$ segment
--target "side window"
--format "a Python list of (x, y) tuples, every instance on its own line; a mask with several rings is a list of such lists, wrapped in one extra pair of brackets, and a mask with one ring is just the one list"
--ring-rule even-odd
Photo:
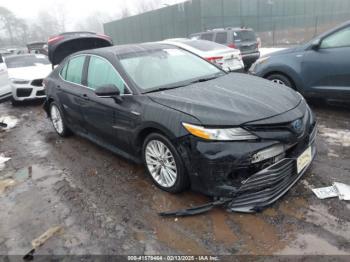
[(66, 71), (66, 75), (65, 79), (70, 82), (81, 84), (83, 68), (85, 60), (85, 56), (79, 56), (69, 60), (68, 67)]
[(346, 47), (350, 47), (350, 27), (348, 27), (346, 28), (336, 32), (329, 36), (324, 39), (321, 44), (320, 48), (329, 48)]
[(88, 70), (87, 84), (90, 88), (94, 90), (99, 87), (106, 85), (112, 84), (116, 86), (119, 90), (120, 94), (124, 94), (126, 90), (124, 83), (121, 77), (116, 70), (109, 62), (104, 59), (98, 57), (92, 56), (90, 59)]
[(201, 35), (201, 39), (204, 40), (213, 41), (213, 33), (205, 33)]
[(66, 80), (67, 72), (67, 70), (69, 62), (66, 62), (66, 63), (62, 69), (61, 68), (60, 74), (62, 77), (62, 78)]
[(217, 34), (216, 32), (215, 42), (222, 44), (226, 44), (227, 42), (227, 32), (218, 32)]

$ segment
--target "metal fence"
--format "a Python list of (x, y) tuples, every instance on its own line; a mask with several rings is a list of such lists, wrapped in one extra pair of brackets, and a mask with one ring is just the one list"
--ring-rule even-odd
[(350, 19), (350, 0), (192, 0), (176, 5), (163, 8), (138, 15), (114, 21), (104, 24), (104, 29), (105, 33), (111, 36), (116, 44), (134, 43), (163, 40), (163, 39), (179, 37), (186, 37), (190, 34), (215, 28), (236, 27), (244, 26), (253, 28), (258, 34), (262, 41), (263, 45), (268, 46), (297, 44), (309, 40), (314, 36), (342, 22)]

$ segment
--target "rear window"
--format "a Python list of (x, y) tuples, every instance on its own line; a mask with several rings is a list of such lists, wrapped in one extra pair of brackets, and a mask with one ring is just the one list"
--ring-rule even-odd
[(227, 32), (218, 32), (217, 34), (216, 32), (215, 42), (222, 44), (226, 44), (227, 42)]
[(9, 68), (15, 68), (28, 67), (35, 66), (46, 65), (50, 64), (50, 63), (46, 56), (42, 55), (27, 55), (25, 56), (15, 56), (7, 57), (5, 63), (6, 61), (6, 66)]
[(227, 47), (217, 43), (209, 41), (203, 40), (195, 40), (191, 41), (188, 41), (183, 43), (189, 46), (199, 50), (201, 51), (205, 51), (220, 50), (227, 48)]
[(201, 39), (206, 40), (212, 41), (213, 39), (213, 33), (205, 33), (201, 35)]
[(242, 31), (237, 31), (233, 33), (233, 40), (236, 41), (256, 41), (256, 36), (254, 31), (246, 30)]

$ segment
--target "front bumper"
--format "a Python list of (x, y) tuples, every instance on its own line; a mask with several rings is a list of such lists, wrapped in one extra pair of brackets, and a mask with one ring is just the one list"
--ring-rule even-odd
[[(282, 157), (276, 157), (252, 164), (251, 160), (253, 155), (279, 143), (278, 141), (270, 140), (266, 140), (254, 142), (211, 142), (201, 141), (191, 136), (181, 142), (179, 149), (188, 171), (191, 182), (191, 186), (193, 190), (214, 197), (230, 199), (228, 209), (232, 211), (249, 212), (253, 212), (271, 204), (286, 193), (302, 176), (310, 166), (316, 154), (315, 141), (317, 130), (315, 122), (313, 125), (308, 126), (308, 131), (292, 145), (287, 148)], [(308, 147), (311, 147), (312, 157), (312, 161), (297, 174), (296, 160)]]
[(43, 86), (23, 85), (17, 85), (13, 84), (11, 85), (12, 89), (12, 96), (14, 100), (19, 101), (32, 100), (37, 99), (41, 99), (46, 97), (45, 90)]

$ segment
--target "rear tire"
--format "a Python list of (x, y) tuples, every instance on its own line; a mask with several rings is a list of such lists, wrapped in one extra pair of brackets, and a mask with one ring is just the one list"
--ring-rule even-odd
[(267, 79), (275, 83), (282, 85), (284, 85), (293, 89), (295, 89), (294, 85), (293, 84), (289, 78), (281, 74), (272, 74), (268, 76)]
[(150, 176), (156, 186), (165, 191), (172, 193), (178, 193), (184, 191), (189, 185), (189, 180), (187, 175), (186, 170), (181, 157), (169, 139), (162, 135), (158, 133), (152, 133), (147, 136), (143, 144), (142, 155), (144, 164), (147, 172)]
[(56, 102), (52, 102), (49, 107), (50, 117), (52, 123), (55, 130), (60, 136), (65, 137), (71, 134), (70, 130), (67, 127), (65, 123), (64, 117), (62, 111)]

